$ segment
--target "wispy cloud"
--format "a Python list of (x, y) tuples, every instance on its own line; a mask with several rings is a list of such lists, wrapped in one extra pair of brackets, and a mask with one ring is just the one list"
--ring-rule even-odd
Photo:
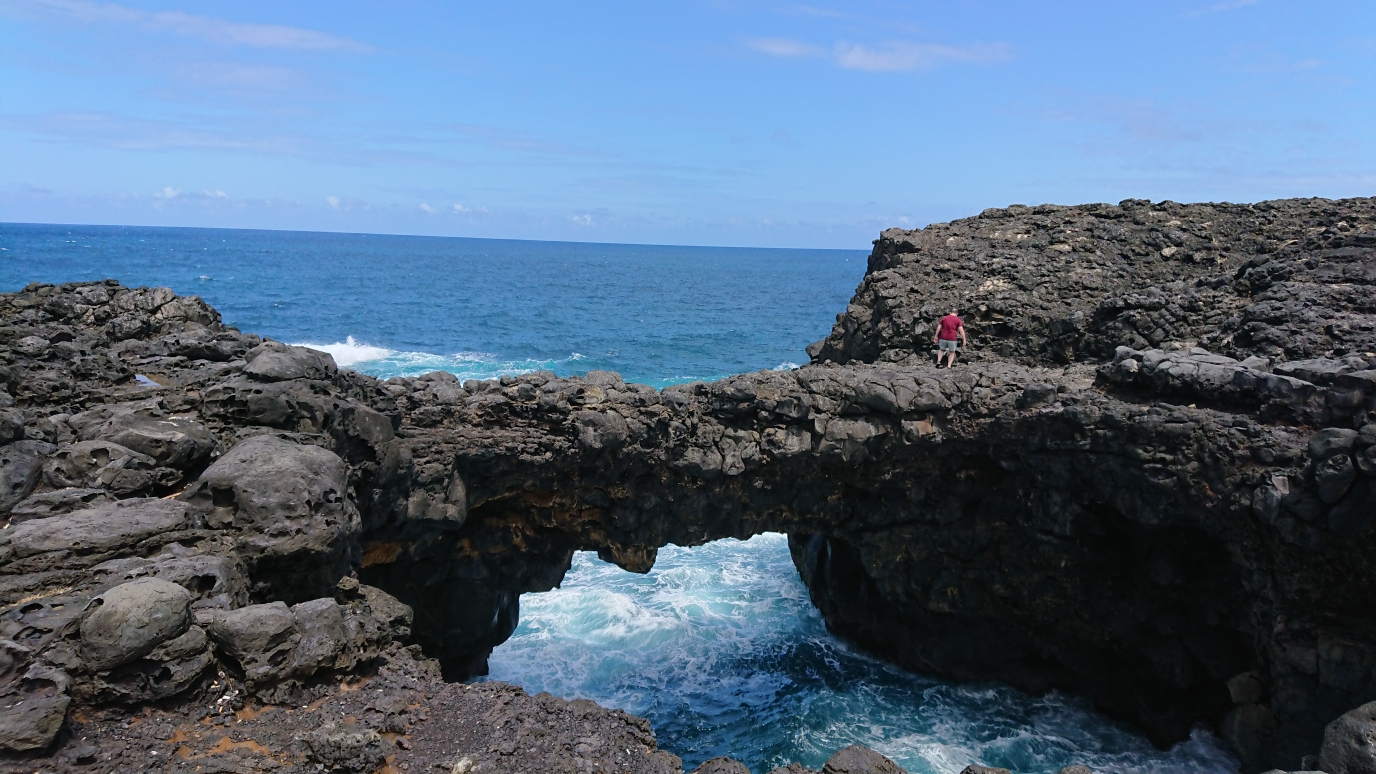
[(137, 118), (102, 112), (52, 112), (29, 114), (0, 114), (0, 129), (22, 133), (48, 141), (71, 142), (83, 145), (130, 151), (184, 150), (322, 159), (353, 166), (388, 164), (451, 166), (459, 162), (435, 149), (408, 147), (392, 138), (373, 139), (308, 132), (283, 132), (270, 122), (253, 119), (228, 119), (222, 116), (206, 117), (202, 120), (172, 121)]
[(1006, 44), (976, 44), (965, 46), (919, 43), (907, 41), (888, 41), (874, 45), (868, 45), (842, 41), (829, 48), (790, 39), (772, 38), (758, 38), (745, 41), (748, 47), (771, 56), (799, 58), (808, 57), (827, 58), (840, 68), (874, 72), (900, 72), (927, 69), (945, 63), (987, 63), (1012, 59), (1011, 50)]
[(1185, 14), (1188, 17), (1194, 17), (1236, 10), (1255, 4), (1259, 0), (1224, 0), (1224, 1), (1196, 9)]
[(810, 16), (830, 18), (844, 18), (850, 15), (836, 10), (806, 5), (798, 5), (793, 10), (797, 13)]
[(7, 0), (2, 6), (13, 11), (86, 24), (117, 24), (133, 26), (156, 32), (165, 32), (230, 46), (303, 51), (334, 51), (359, 53), (373, 50), (370, 46), (353, 40), (310, 29), (282, 25), (235, 22), (176, 11), (150, 12), (109, 3), (98, 3), (87, 0)]
[(858, 44), (842, 43), (836, 44), (835, 55), (837, 64), (843, 68), (870, 71), (906, 71), (928, 68), (945, 62), (984, 63), (1006, 60), (1012, 58), (1009, 49), (1005, 44), (960, 46), (929, 44), (919, 44), (901, 41), (892, 41), (872, 47)]
[(793, 40), (774, 38), (759, 38), (746, 41), (749, 47), (772, 56), (785, 57), (804, 57), (821, 56), (827, 54), (827, 49)]

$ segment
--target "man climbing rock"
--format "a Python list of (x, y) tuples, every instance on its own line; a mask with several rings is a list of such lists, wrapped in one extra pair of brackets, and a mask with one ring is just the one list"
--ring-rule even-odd
[(953, 307), (949, 314), (940, 319), (933, 341), (938, 344), (937, 366), (940, 367), (943, 354), (947, 362), (946, 367), (951, 368), (954, 364), (958, 349), (957, 339), (961, 342), (960, 346), (968, 346), (968, 338), (957, 309)]

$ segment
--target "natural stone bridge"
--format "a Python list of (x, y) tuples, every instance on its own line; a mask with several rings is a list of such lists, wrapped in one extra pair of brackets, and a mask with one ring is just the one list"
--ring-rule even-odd
[[(1201, 720), (1216, 724), (1250, 770), (1315, 753), (1324, 723), (1376, 695), (1371, 566), (1376, 511), (1376, 204), (1357, 201), (1012, 209), (915, 232), (885, 232), (857, 296), (806, 368), (654, 390), (603, 372), (566, 380), (544, 373), (462, 384), (448, 374), (381, 381), (336, 368), (328, 356), (228, 330), (200, 300), (103, 284), (34, 287), (0, 298), (9, 366), (0, 375), (16, 407), (3, 413), (6, 532), (0, 533), (0, 594), (15, 650), (4, 690), (21, 697), (39, 678), (80, 702), (147, 702), (185, 689), (213, 660), (244, 675), (264, 697), (291, 695), (291, 681), (354, 667), (410, 635), (454, 677), (476, 673), (517, 624), (519, 594), (553, 588), (582, 548), (633, 571), (648, 571), (658, 548), (782, 530), (828, 627), (897, 664), (958, 679), (999, 679), (1032, 691), (1068, 688), (1167, 743)], [(85, 609), (142, 575), (185, 587), (193, 615), (147, 647), (104, 643)], [(962, 305), (979, 350), (953, 371), (929, 365), (930, 323), (953, 301)]]

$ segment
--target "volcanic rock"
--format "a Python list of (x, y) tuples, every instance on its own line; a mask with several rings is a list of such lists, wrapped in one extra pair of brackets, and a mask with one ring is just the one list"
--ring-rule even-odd
[[(852, 745), (833, 754), (826, 762), (822, 770), (823, 774), (906, 774), (905, 770), (896, 765), (893, 761), (869, 748), (861, 745)], [(967, 767), (964, 774), (985, 774), (985, 771), (971, 771), (971, 769), (980, 769), (984, 767)], [(988, 774), (993, 774), (1007, 770), (988, 770)]]
[[(649, 570), (659, 548), (780, 530), (830, 630), (897, 665), (954, 679), (1001, 680), (1029, 691), (1071, 690), (1168, 745), (1203, 721), (1220, 730), (1248, 772), (1302, 766), (1334, 718), (1376, 698), (1376, 586), (1368, 582), (1376, 545), (1376, 200), (1199, 205), (1126, 201), (1116, 205), (1011, 207), (916, 231), (887, 230), (876, 243), (864, 282), (806, 367), (653, 390), (607, 372), (569, 379), (542, 373), (463, 383), (446, 373), (381, 381), (337, 368), (328, 355), (238, 333), (199, 299), (109, 282), (30, 286), (0, 300), (0, 483), (0, 634), (16, 644), (7, 697), (3, 743), (22, 757), (57, 739), (56, 765), (117, 767), (130, 731), (93, 714), (159, 701), (224, 718), (246, 700), (367, 711), (338, 685), (378, 669), (390, 698), (445, 696), (466, 707), (520, 706), (561, 730), (551, 737), (418, 720), (411, 745), (447, 737), (414, 763), (556, 769), (595, 763), (641, 771), (678, 770), (636, 720), (494, 689), (472, 705), (438, 682), (434, 664), (398, 644), (409, 636), (453, 678), (483, 673), (488, 652), (516, 627), (520, 595), (556, 587), (577, 550), (593, 550), (632, 571)], [(196, 623), (132, 661), (103, 670), (83, 660), (81, 614), (93, 600), (146, 577), (183, 588)], [(281, 766), (370, 765), (372, 736), (397, 732), (307, 711), (279, 725), (246, 719)], [(931, 326), (952, 304), (960, 307), (973, 344), (953, 370), (932, 367)], [(213, 755), (218, 741), (174, 715), (190, 754)], [(52, 718), (95, 741), (64, 747)], [(578, 726), (595, 715), (608, 735)]]

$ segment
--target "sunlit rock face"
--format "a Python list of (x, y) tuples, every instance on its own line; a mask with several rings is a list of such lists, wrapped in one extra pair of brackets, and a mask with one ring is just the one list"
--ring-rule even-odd
[[(903, 666), (959, 679), (998, 679), (1034, 691), (1067, 688), (1168, 742), (1202, 720), (1218, 727), (1250, 770), (1298, 765), (1318, 749), (1324, 724), (1376, 696), (1371, 567), (1376, 530), (1376, 202), (1303, 200), (1249, 206), (1124, 203), (1118, 206), (1011, 208), (915, 232), (885, 231), (860, 290), (804, 368), (655, 390), (602, 371), (566, 380), (545, 372), (463, 384), (446, 374), (382, 381), (337, 368), (329, 356), (227, 329), (200, 299), (106, 283), (42, 286), (0, 296), (0, 345), (4, 348), (0, 507), (12, 523), (0, 536), (1, 593), (20, 646), (6, 680), (47, 668), (43, 712), (15, 738), (42, 737), (72, 701), (156, 695), (137, 670), (165, 665), (188, 684), (212, 663), (253, 675), (255, 690), (274, 697), (316, 671), (347, 670), (411, 636), (454, 677), (483, 672), (488, 652), (516, 627), (520, 594), (554, 587), (580, 548), (637, 573), (650, 569), (660, 546), (787, 531), (795, 562), (832, 630)], [(80, 637), (83, 612), (108, 590), (146, 574), (181, 586), (172, 627), (139, 660), (116, 666)], [(930, 338), (937, 317), (957, 306), (975, 345), (953, 369), (935, 369)], [(61, 589), (61, 605), (24, 602)]]

